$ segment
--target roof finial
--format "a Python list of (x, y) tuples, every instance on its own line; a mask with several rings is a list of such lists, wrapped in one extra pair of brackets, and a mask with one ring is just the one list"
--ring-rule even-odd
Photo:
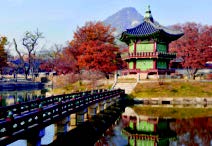
[(148, 11), (150, 11), (150, 5), (148, 5)]
[(149, 21), (153, 22), (153, 18), (151, 14), (150, 6), (149, 4), (145, 13), (144, 19), (145, 21)]

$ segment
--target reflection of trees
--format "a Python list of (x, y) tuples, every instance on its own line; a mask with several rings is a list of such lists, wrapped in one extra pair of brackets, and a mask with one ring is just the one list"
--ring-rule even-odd
[(178, 136), (179, 141), (179, 144), (184, 144), (190, 146), (201, 144), (205, 146), (210, 145), (210, 141), (212, 140), (212, 118), (208, 117), (204, 117), (202, 118), (184, 119), (177, 119), (176, 122), (174, 122), (170, 124), (170, 128), (176, 132)]
[(35, 100), (38, 96), (41, 96), (41, 90), (34, 90), (28, 91), (24, 90), (22, 91), (6, 91), (0, 92), (0, 106), (7, 106), (15, 104), (18, 102), (26, 102), (31, 100)]

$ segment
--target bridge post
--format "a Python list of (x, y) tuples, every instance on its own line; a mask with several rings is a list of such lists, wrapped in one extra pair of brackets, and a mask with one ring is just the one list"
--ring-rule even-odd
[(91, 118), (97, 114), (98, 103), (96, 103), (88, 107), (88, 118)]
[(84, 123), (85, 119), (85, 114), (87, 113), (88, 109), (86, 108), (76, 113), (76, 125), (80, 125), (80, 124)]
[(107, 108), (112, 105), (112, 99), (110, 98), (109, 97), (106, 101), (105, 107)]
[(70, 125), (70, 130), (76, 127), (77, 123), (76, 125), (77, 121), (76, 123), (76, 113), (72, 114), (69, 116), (71, 117), (69, 125)]
[(66, 117), (63, 119), (59, 121), (54, 124), (54, 135), (56, 136), (61, 134), (64, 133), (68, 132), (69, 128), (69, 125), (68, 125), (70, 121), (70, 116), (69, 116), (67, 117)]
[(112, 98), (113, 102), (113, 104), (116, 104), (120, 99), (120, 95), (115, 96), (117, 97)]
[(99, 113), (107, 108), (104, 106), (106, 105), (106, 101), (104, 100), (98, 103), (97, 113)]
[(41, 139), (45, 134), (45, 128), (37, 131), (32, 132), (29, 136), (28, 134), (27, 142), (27, 146), (41, 146)]

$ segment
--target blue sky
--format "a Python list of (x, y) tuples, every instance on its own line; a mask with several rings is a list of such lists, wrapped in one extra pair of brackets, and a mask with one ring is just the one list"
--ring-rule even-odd
[(162, 25), (170, 25), (178, 23), (193, 22), (204, 24), (212, 25), (212, 0), (144, 0), (0, 0), (0, 6), (1, 4), (0, 13), (0, 35), (4, 35), (8, 37), (10, 41), (15, 37), (19, 42), (25, 31), (33, 31), (37, 29), (42, 32), (45, 37), (43, 41), (48, 46), (52, 44), (64, 44), (72, 39), (74, 31), (76, 30), (77, 26), (83, 26), (86, 21), (92, 21), (103, 20), (105, 19), (119, 10), (125, 7), (135, 7), (140, 14), (144, 15), (147, 5), (150, 5), (153, 17)]

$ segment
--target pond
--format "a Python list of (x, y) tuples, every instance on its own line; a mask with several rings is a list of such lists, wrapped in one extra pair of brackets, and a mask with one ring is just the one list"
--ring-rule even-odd
[[(117, 121), (104, 133), (94, 145), (97, 146), (107, 145), (112, 146), (127, 146), (125, 145), (134, 146), (195, 146), (212, 146), (212, 116), (200, 116), (196, 115), (193, 117), (177, 117), (173, 118), (166, 116), (151, 116), (147, 114), (143, 115), (141, 112), (137, 113), (132, 107), (126, 107), (125, 112), (121, 114), (119, 118), (117, 116)], [(55, 139), (55, 126), (52, 124), (45, 128), (45, 136), (41, 140), (41, 144), (46, 145), (51, 144)], [(20, 140), (8, 145), (11, 146), (23, 146), (27, 145), (26, 140)], [(196, 108), (192, 110), (196, 111)], [(70, 139), (70, 145), (72, 143)], [(201, 110), (201, 108), (198, 109)]]
[(22, 90), (16, 91), (18, 90), (14, 91), (0, 91), (0, 107), (3, 106), (7, 106), (15, 104), (19, 102), (24, 102), (28, 101), (33, 100), (41, 96), (45, 96), (46, 90), (44, 89), (40, 90), (36, 89), (37, 90)]
[(204, 117), (182, 118), (158, 117), (149, 116), (135, 113), (132, 108), (127, 107), (122, 115), (118, 124), (114, 126), (106, 132), (102, 138), (95, 145), (107, 145), (124, 146), (128, 145), (133, 146), (156, 146), (154, 145), (161, 146), (195, 146), (193, 145), (202, 146), (212, 146), (212, 117)]

